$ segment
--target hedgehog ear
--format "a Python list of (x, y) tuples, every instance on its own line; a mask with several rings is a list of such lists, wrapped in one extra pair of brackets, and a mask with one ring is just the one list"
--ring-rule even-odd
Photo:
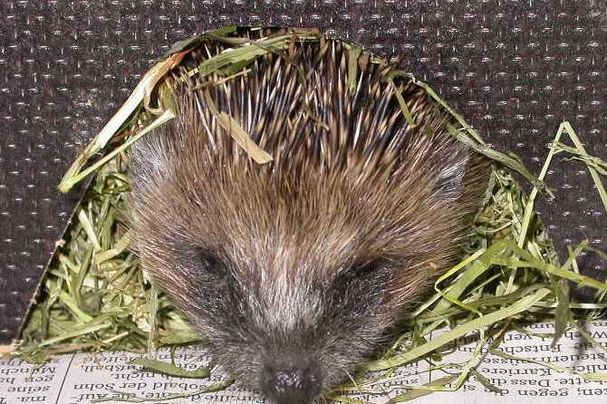
[(442, 198), (453, 200), (457, 199), (462, 196), (464, 189), (464, 177), (468, 161), (468, 157), (464, 155), (459, 158), (455, 159), (442, 170), (440, 172), (437, 179), (436, 188)]
[(168, 163), (168, 157), (162, 152), (166, 149), (166, 145), (161, 145), (162, 141), (166, 136), (165, 129), (161, 127), (148, 135), (134, 144), (131, 152), (130, 177), (131, 175), (133, 189), (137, 192), (141, 192), (146, 188), (152, 185), (158, 186), (167, 176), (169, 170)]

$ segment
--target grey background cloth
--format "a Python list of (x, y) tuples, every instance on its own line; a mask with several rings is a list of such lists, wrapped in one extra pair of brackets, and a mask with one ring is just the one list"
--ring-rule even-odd
[[(277, 1), (208, 0), (204, 1), (154, 0), (102, 1), (3, 0), (0, 4), (0, 341), (6, 342), (15, 337), (41, 275), (83, 189), (61, 196), (55, 187), (75, 155), (121, 105), (146, 70), (173, 42), (226, 24), (319, 27), (333, 35), (359, 44), (380, 55), (400, 55), (402, 67), (428, 82), (495, 147), (516, 152), (536, 174), (547, 153), (546, 148), (562, 118), (570, 120), (586, 144), (588, 152), (607, 160), (606, 73), (607, 2), (596, 0), (564, 1), (536, 0), (423, 1), (373, 0)], [(540, 198), (539, 209), (560, 247), (589, 238), (593, 246), (607, 250), (607, 219), (588, 174), (581, 164), (558, 159), (546, 180), (555, 191), (555, 200)], [(601, 263), (590, 255), (580, 262), (586, 272), (601, 277)]]

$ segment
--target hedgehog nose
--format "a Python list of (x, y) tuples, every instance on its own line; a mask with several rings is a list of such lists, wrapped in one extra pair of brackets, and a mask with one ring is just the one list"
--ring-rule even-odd
[(264, 394), (276, 404), (309, 404), (320, 392), (320, 379), (313, 371), (306, 369), (288, 369), (275, 371), (267, 369), (262, 388)]

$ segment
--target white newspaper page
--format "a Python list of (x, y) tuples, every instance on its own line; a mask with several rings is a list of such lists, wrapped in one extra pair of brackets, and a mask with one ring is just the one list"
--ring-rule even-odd
[[(265, 403), (260, 395), (242, 388), (236, 383), (224, 390), (205, 394), (198, 393), (207, 386), (226, 380), (227, 376), (215, 370), (209, 379), (176, 378), (140, 370), (129, 362), (140, 355), (120, 352), (109, 352), (95, 355), (84, 353), (59, 356), (42, 366), (29, 364), (19, 359), (0, 359), (0, 404), (33, 403), (72, 404), (101, 402), (116, 403), (124, 402), (201, 403)], [(487, 353), (476, 369), (500, 391), (490, 391), (473, 376), (457, 391), (435, 392), (412, 401), (416, 403), (443, 404), (447, 402), (473, 403), (566, 403), (603, 404), (607, 402), (607, 321), (597, 321), (586, 329), (603, 347), (592, 347), (575, 331), (567, 332), (552, 349), (551, 339), (531, 336), (517, 332), (509, 332), (500, 348), (504, 353), (555, 365), (560, 372), (537, 363), (517, 361)], [(375, 403), (386, 403), (389, 398), (407, 391), (407, 387), (414, 387), (447, 376), (442, 370), (431, 370), (426, 361), (404, 365), (394, 376), (373, 387), (382, 394), (363, 394), (358, 398)], [(210, 358), (202, 347), (179, 348), (174, 356), (177, 365), (194, 370), (209, 363)], [(451, 362), (464, 362), (475, 348), (474, 343), (461, 343), (445, 360)], [(538, 324), (528, 327), (535, 334), (551, 333), (553, 329), (551, 324)], [(601, 374), (604, 381), (578, 377), (573, 372), (584, 374), (592, 373)], [(157, 358), (169, 362), (171, 353), (167, 350), (160, 350)], [(175, 394), (181, 394), (180, 398), (168, 399)]]

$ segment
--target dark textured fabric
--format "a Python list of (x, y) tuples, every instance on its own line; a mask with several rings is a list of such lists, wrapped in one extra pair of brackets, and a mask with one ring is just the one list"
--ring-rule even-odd
[[(377, 0), (303, 1), (192, 1), (146, 0), (112, 1), (4, 0), (0, 4), (0, 341), (15, 337), (36, 285), (82, 191), (76, 191), (65, 197), (56, 191), (57, 182), (83, 144), (96, 133), (129, 94), (143, 72), (176, 41), (230, 23), (245, 25), (282, 25), (316, 27), (382, 55), (400, 55), (404, 67), (429, 83), (496, 147), (517, 152), (534, 172), (538, 172), (547, 152), (546, 147), (562, 118), (570, 120), (586, 143), (588, 152), (607, 159), (605, 103), (607, 92), (605, 73), (606, 5), (601, 1), (517, 1), (499, 0), (465, 1), (381, 1)], [(539, 209), (560, 246), (587, 238), (597, 247), (606, 249), (607, 221), (590, 178), (583, 165), (558, 159), (546, 182), (557, 191), (552, 202), (540, 197)], [(589, 257), (581, 261), (587, 272), (597, 274), (601, 269), (596, 259)]]

